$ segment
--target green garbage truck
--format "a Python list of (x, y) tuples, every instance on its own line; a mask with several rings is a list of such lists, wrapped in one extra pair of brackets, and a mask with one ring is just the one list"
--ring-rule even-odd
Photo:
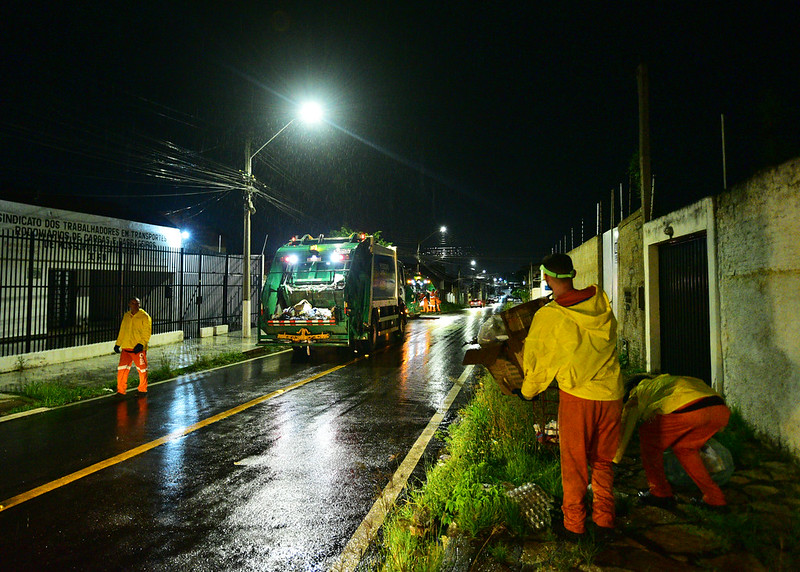
[(404, 270), (395, 248), (378, 244), (372, 236), (360, 232), (345, 237), (305, 236), (293, 238), (277, 250), (261, 294), (261, 313), (259, 321), (259, 343), (274, 343), (291, 345), (297, 352), (309, 353), (314, 346), (347, 346), (360, 353), (368, 353), (374, 349), (380, 337), (390, 333), (399, 339), (403, 338), (407, 320)]

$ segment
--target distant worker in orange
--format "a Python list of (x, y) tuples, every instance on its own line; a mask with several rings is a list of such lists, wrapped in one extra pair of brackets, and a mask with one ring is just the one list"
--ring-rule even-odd
[(432, 291), (431, 294), (432, 311), (439, 312), (441, 311), (440, 304), (440, 300), (438, 295), (438, 291)]
[(117, 373), (117, 395), (125, 396), (127, 389), (127, 382), (130, 369), (135, 366), (139, 374), (138, 394), (145, 397), (147, 390), (147, 360), (146, 353), (152, 330), (152, 319), (145, 311), (140, 308), (141, 303), (139, 299), (134, 297), (129, 300), (129, 310), (123, 317), (118, 336), (113, 351), (120, 354), (120, 358)]
[(423, 314), (429, 312), (429, 302), (427, 293), (424, 293), (419, 296), (421, 296), (420, 303)]
[(554, 300), (536, 311), (524, 345), (523, 363), (524, 379), (519, 396), (529, 399), (546, 390), (555, 378), (559, 388), (558, 416), (563, 497), (563, 528), (556, 522), (558, 535), (568, 540), (578, 540), (586, 535), (586, 495), (590, 477), (593, 491), (592, 519), (597, 529), (597, 538), (605, 539), (613, 536), (615, 514), (612, 462), (620, 440), (620, 426), (624, 388), (616, 349), (617, 339), (617, 323), (606, 295), (596, 284), (579, 290), (572, 283), (576, 274), (571, 258), (562, 252), (545, 256), (540, 267), (544, 279), (552, 290)]

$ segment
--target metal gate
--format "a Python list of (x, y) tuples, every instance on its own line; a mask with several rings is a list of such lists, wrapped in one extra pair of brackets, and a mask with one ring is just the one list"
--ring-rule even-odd
[[(201, 327), (227, 324), (231, 331), (242, 330), (242, 256), (210, 253), (189, 253), (182, 249), (86, 243), (81, 241), (55, 241), (32, 234), (20, 237), (3, 230), (0, 234), (0, 357), (114, 340), (130, 296), (142, 298), (142, 306), (153, 318), (153, 334), (183, 329), (185, 337), (199, 337)], [(261, 256), (251, 258), (251, 290), (253, 297), (250, 319), (251, 325), (257, 324), (261, 281)]]
[(709, 384), (711, 380), (709, 297), (707, 248), (706, 235), (702, 234), (681, 239), (659, 246), (659, 285), (661, 334), (661, 371), (677, 375), (686, 375), (702, 379)]

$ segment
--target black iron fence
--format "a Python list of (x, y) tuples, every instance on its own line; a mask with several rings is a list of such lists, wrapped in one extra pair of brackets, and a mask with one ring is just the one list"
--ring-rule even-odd
[[(242, 256), (210, 253), (190, 253), (180, 249), (52, 240), (32, 235), (19, 237), (5, 230), (0, 236), (0, 357), (115, 340), (123, 313), (130, 297), (138, 297), (153, 321), (153, 334), (183, 329), (185, 337), (197, 337), (204, 326), (228, 325), (230, 331), (242, 329)], [(251, 263), (252, 325), (257, 324), (262, 262), (261, 257), (254, 256)]]

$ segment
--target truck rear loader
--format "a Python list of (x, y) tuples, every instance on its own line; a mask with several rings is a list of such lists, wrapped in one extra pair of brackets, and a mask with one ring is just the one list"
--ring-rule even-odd
[(311, 346), (346, 346), (364, 354), (373, 350), (380, 336), (391, 332), (399, 339), (403, 338), (407, 318), (405, 306), (405, 281), (402, 263), (398, 260), (395, 248), (379, 245), (372, 236), (356, 233), (346, 237), (296, 237), (278, 249), (265, 282), (261, 297), (262, 308), (259, 323), (259, 343), (274, 343), (291, 345), (298, 352), (310, 352)]

